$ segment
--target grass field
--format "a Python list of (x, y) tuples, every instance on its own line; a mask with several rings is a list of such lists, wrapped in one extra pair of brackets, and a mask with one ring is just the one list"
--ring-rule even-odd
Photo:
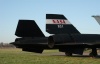
[(50, 51), (52, 50), (48, 51), (50, 50), (45, 50), (43, 54), (39, 54), (27, 52), (24, 52), (19, 49), (0, 49), (0, 64), (100, 64), (100, 58), (96, 58), (86, 57), (80, 57), (74, 56), (76, 57), (72, 56), (74, 57), (67, 57), (63, 55), (54, 55), (51, 53), (59, 53), (57, 52), (59, 51), (55, 50)]

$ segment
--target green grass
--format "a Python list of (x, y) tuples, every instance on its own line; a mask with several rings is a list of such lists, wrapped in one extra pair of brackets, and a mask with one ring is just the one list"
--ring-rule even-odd
[(100, 59), (98, 58), (83, 57), (67, 57), (63, 55), (57, 55), (59, 56), (55, 55), (49, 55), (55, 52), (59, 52), (56, 50), (51, 50), (53, 51), (49, 50), (45, 50), (42, 56), (42, 54), (31, 53), (29, 52), (24, 52), (19, 49), (0, 49), (0, 64), (100, 64)]

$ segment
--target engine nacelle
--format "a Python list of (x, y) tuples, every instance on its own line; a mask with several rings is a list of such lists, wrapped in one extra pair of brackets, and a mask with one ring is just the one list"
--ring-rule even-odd
[(74, 41), (73, 40), (70, 35), (66, 34), (56, 34), (58, 35), (53, 35), (48, 37), (48, 46), (51, 48), (53, 48), (55, 44), (59, 44), (66, 43)]
[(100, 35), (92, 34), (69, 34), (71, 35), (67, 34), (59, 34), (51, 36), (48, 38), (48, 46), (51, 48), (53, 48), (55, 44), (59, 44), (70, 43), (78, 44), (91, 45), (95, 45), (100, 44), (99, 41), (100, 43)]

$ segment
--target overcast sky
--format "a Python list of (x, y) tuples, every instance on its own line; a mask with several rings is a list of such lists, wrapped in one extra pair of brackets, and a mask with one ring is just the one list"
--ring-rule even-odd
[(15, 35), (14, 36), (17, 25), (19, 19), (26, 19), (35, 20), (38, 25), (45, 35), (48, 36), (49, 34), (45, 31), (46, 15), (47, 13), (60, 14), (64, 14), (69, 21), (82, 33), (95, 34), (100, 34), (100, 27), (99, 25), (93, 17), (90, 16), (95, 15), (100, 15), (100, 0), (0, 0), (0, 42), (4, 42), (6, 43), (13, 42), (15, 40), (16, 36)]

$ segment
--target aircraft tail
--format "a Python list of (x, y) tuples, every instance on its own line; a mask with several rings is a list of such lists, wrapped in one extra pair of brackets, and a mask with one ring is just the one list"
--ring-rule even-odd
[(64, 15), (60, 14), (46, 14), (46, 31), (51, 34), (80, 34), (80, 33), (68, 20)]
[(15, 34), (16, 36), (21, 37), (46, 37), (44, 35), (38, 26), (35, 22), (34, 20), (19, 20)]
[(100, 26), (100, 16), (91, 16), (95, 18), (95, 19), (99, 24)]

